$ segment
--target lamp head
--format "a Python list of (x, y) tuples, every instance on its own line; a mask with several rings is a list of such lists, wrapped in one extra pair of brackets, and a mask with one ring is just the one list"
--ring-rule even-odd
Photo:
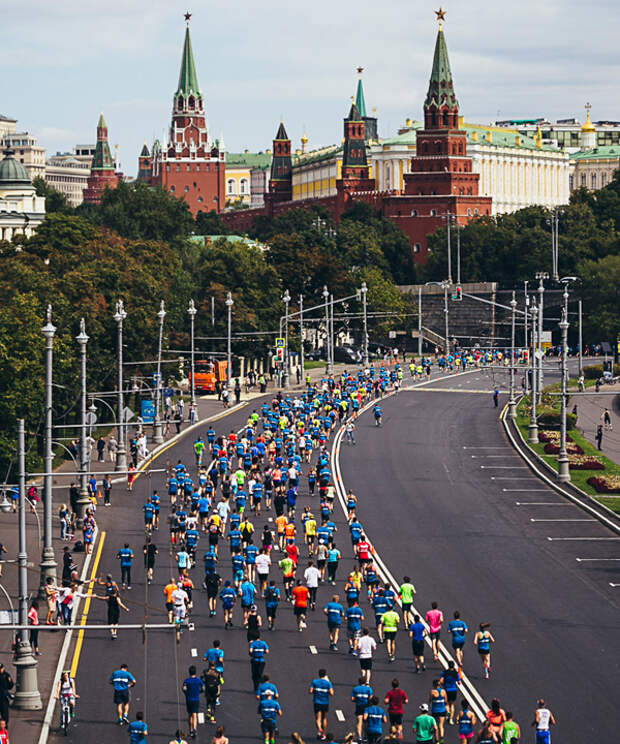
[(194, 301), (193, 299), (190, 299), (189, 304), (188, 310), (188, 314), (192, 317), (193, 317), (197, 314), (197, 310), (195, 306)]

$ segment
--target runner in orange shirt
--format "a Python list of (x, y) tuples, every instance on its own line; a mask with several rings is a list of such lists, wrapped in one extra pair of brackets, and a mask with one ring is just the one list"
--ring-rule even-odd
[(170, 578), (170, 583), (163, 588), (163, 592), (165, 597), (165, 604), (168, 616), (168, 621), (171, 625), (173, 621), (173, 616), (174, 604), (172, 600), (172, 594), (177, 588), (174, 578)]
[(281, 515), (275, 518), (276, 525), (276, 529), (278, 538), (278, 543), (280, 551), (284, 551), (285, 543), (285, 528), (288, 523), (288, 519), (285, 515)]
[(299, 633), (306, 627), (306, 615), (308, 604), (308, 598), (310, 593), (308, 588), (302, 584), (301, 580), (297, 580), (296, 585), (291, 592), (293, 597), (294, 605), (294, 612), (297, 622)]

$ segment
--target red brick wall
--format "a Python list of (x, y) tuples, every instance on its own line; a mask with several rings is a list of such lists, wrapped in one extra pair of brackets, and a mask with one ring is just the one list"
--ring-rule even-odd
[(206, 212), (213, 210), (220, 212), (225, 203), (225, 163), (221, 161), (181, 163), (172, 162), (163, 163), (158, 181), (162, 188), (167, 189), (177, 197), (185, 200), (194, 216), (200, 211)]

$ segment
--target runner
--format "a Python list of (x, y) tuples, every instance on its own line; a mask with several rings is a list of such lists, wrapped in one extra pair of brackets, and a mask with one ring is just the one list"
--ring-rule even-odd
[(320, 571), (315, 566), (313, 561), (309, 559), (308, 566), (304, 573), (304, 578), (309, 591), (309, 601), (311, 610), (315, 611), (316, 605), (316, 596), (320, 579)]
[(373, 695), (370, 699), (369, 703), (364, 712), (363, 718), (366, 724), (367, 744), (377, 744), (383, 732), (382, 725), (387, 719), (382, 708), (378, 704), (378, 698)]
[(469, 631), (464, 621), (460, 619), (460, 613), (456, 610), (454, 613), (454, 618), (448, 625), (448, 630), (451, 635), (452, 643), (452, 647), (455, 653), (459, 670), (462, 668), (463, 662), (463, 648), (465, 644), (465, 634)]
[(450, 725), (454, 725), (455, 705), (458, 689), (458, 685), (461, 681), (459, 670), (455, 668), (455, 662), (449, 659), (447, 668), (442, 672), (441, 677), (442, 684), (447, 696), (447, 712)]
[(146, 744), (146, 738), (148, 735), (148, 728), (146, 722), (143, 721), (144, 716), (143, 712), (139, 711), (136, 714), (136, 720), (129, 724), (128, 729), (130, 744)]
[(392, 609), (388, 609), (381, 617), (381, 626), (386, 643), (386, 649), (389, 662), (395, 662), (395, 645), (397, 632), (400, 621), (398, 613)]
[(357, 598), (355, 598), (345, 611), (345, 615), (347, 620), (347, 625), (349, 648), (349, 653), (356, 656), (358, 652), (358, 644), (361, 633), (361, 629), (364, 616), (362, 609), (358, 606)]
[(489, 729), (494, 741), (501, 742), (502, 738), (504, 723), (506, 719), (505, 711), (501, 708), (499, 700), (494, 697), (491, 703), (491, 709), (486, 714), (486, 719), (489, 724)]
[(255, 694), (262, 678), (265, 666), (265, 657), (269, 652), (269, 648), (266, 642), (259, 638), (251, 641), (249, 645), (249, 652), (251, 668), (251, 675)]
[(461, 702), (461, 710), (457, 718), (459, 739), (463, 742), (471, 740), (474, 734), (474, 727), (476, 723), (476, 718), (473, 712), (469, 710), (469, 702), (464, 698)]
[(274, 744), (277, 727), (277, 716), (282, 716), (282, 711), (279, 702), (273, 698), (272, 690), (267, 690), (264, 698), (260, 700), (259, 707), (259, 713), (261, 717), (261, 728), (264, 738), (264, 744)]
[(399, 590), (398, 595), (401, 601), (401, 606), (403, 614), (403, 621), (406, 628), (413, 622), (412, 617), (412, 608), (416, 590), (409, 577), (405, 576)]
[(221, 690), (221, 676), (217, 671), (215, 662), (211, 661), (207, 670), (203, 671), (203, 681), (205, 686), (206, 708), (206, 720), (212, 723), (215, 723), (215, 709), (218, 703)]
[(219, 595), (222, 602), (223, 615), (226, 629), (233, 627), (233, 611), (237, 596), (230, 580), (226, 580), (224, 586)]
[(517, 744), (521, 739), (521, 733), (519, 725), (513, 720), (513, 713), (510, 711), (506, 711), (504, 725), (502, 735), (502, 744)]
[(273, 632), (274, 629), (275, 621), (278, 605), (281, 598), (280, 592), (272, 579), (266, 589), (264, 595), (266, 607), (266, 612), (268, 623), (268, 629)]
[(536, 744), (550, 744), (551, 740), (550, 733), (550, 727), (557, 724), (553, 714), (545, 704), (545, 700), (541, 698), (537, 702), (538, 707), (535, 712), (535, 716), (532, 725), (535, 729), (536, 740)]
[(438, 730), (439, 742), (443, 742), (444, 736), (444, 730), (447, 705), (447, 696), (446, 691), (442, 688), (440, 678), (433, 680), (433, 687), (430, 692), (429, 699), (431, 713), (437, 724)]
[(409, 703), (406, 693), (400, 688), (398, 679), (394, 678), (391, 684), (391, 688), (386, 694), (384, 701), (388, 708), (388, 713), (389, 717), (391, 734), (396, 736), (400, 741), (403, 737), (403, 725), (404, 705)]
[(191, 738), (196, 738), (197, 734), (198, 715), (200, 708), (200, 694), (206, 689), (203, 680), (196, 676), (196, 667), (192, 665), (188, 670), (189, 675), (184, 681), (182, 687), (186, 700), (186, 708), (188, 715), (189, 734)]
[(428, 714), (429, 709), (428, 704), (424, 703), (419, 706), (420, 713), (413, 722), (413, 730), (416, 735), (416, 744), (432, 744), (435, 740), (438, 730), (437, 725), (434, 718)]
[(372, 666), (372, 659), (373, 653), (376, 649), (377, 645), (375, 641), (371, 636), (368, 628), (364, 628), (360, 637), (357, 642), (357, 649), (359, 657), (361, 673), (361, 677), (367, 685), (370, 682)]
[(364, 677), (360, 677), (357, 685), (353, 687), (351, 694), (351, 700), (355, 703), (356, 731), (359, 742), (363, 737), (363, 719), (365, 710), (368, 705), (370, 700), (373, 695), (373, 690), (366, 682)]
[(147, 585), (152, 583), (155, 561), (155, 557), (158, 553), (157, 547), (152, 542), (150, 536), (143, 547), (144, 561), (146, 573)]
[(426, 612), (425, 619), (429, 627), (429, 634), (431, 641), (434, 661), (438, 661), (439, 655), (439, 643), (441, 626), (443, 622), (443, 614), (438, 608), (438, 603), (434, 601), (431, 605), (431, 610)]
[(488, 679), (490, 675), (491, 666), (490, 657), (490, 651), (491, 643), (495, 643), (495, 640), (488, 629), (490, 627), (490, 623), (480, 623), (479, 630), (475, 635), (473, 641), (477, 648), (482, 663), (484, 676)]
[(330, 696), (334, 696), (334, 687), (328, 678), (326, 669), (319, 669), (318, 677), (311, 682), (309, 689), (310, 694), (312, 694), (314, 707), (316, 728), (317, 728), (317, 738), (322, 741), (326, 741), (326, 734), (327, 716), (329, 709)]
[(137, 684), (134, 677), (128, 670), (128, 665), (123, 662), (118, 670), (114, 671), (109, 678), (109, 682), (113, 685), (114, 695), (114, 704), (116, 705), (118, 725), (129, 724), (128, 718), (130, 699), (129, 689)]
[(333, 595), (332, 600), (328, 602), (324, 609), (324, 613), (327, 617), (330, 645), (330, 650), (337, 651), (337, 645), (342, 619), (344, 616), (344, 610), (339, 601), (339, 595)]

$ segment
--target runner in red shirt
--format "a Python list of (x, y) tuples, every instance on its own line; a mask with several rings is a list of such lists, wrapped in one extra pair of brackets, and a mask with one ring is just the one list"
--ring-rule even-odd
[(302, 584), (301, 580), (297, 580), (296, 585), (291, 592), (293, 597), (294, 605), (294, 612), (297, 622), (299, 633), (306, 627), (306, 615), (308, 604), (308, 600), (310, 592), (308, 588)]
[(356, 554), (360, 565), (360, 569), (363, 570), (365, 565), (366, 564), (372, 561), (372, 554), (374, 551), (371, 544), (367, 541), (366, 536), (362, 534), (356, 546)]
[(408, 698), (405, 692), (399, 688), (399, 680), (395, 677), (392, 681), (392, 689), (386, 693), (384, 702), (388, 707), (388, 712), (391, 729), (391, 733), (396, 736), (399, 740), (403, 738), (403, 706), (408, 703)]
[(294, 539), (288, 539), (285, 547), (285, 551), (287, 555), (293, 562), (296, 568), (298, 563), (299, 555), (299, 549), (295, 543)]

